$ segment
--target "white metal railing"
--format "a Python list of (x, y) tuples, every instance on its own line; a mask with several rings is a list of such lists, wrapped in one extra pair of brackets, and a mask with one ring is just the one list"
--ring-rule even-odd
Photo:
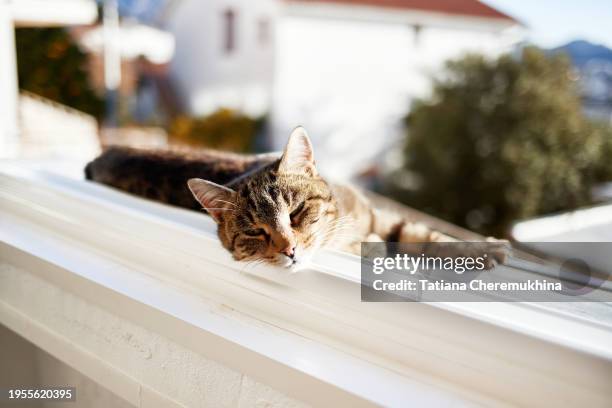
[[(298, 399), (314, 405), (383, 405), (388, 406), (462, 403), (536, 405), (569, 405), (608, 406), (612, 400), (612, 331), (610, 323), (581, 319), (565, 310), (556, 310), (532, 304), (504, 303), (366, 303), (360, 302), (359, 257), (333, 252), (322, 252), (311, 270), (290, 275), (269, 267), (247, 269), (240, 263), (234, 262), (218, 242), (212, 221), (200, 214), (177, 209), (135, 198), (102, 186), (13, 165), (0, 166), (0, 262), (26, 264), (29, 258), (50, 263), (63, 273), (45, 273), (43, 278), (97, 303), (110, 312), (122, 316), (214, 360), (233, 368)], [(155, 391), (173, 400), (171, 391), (154, 387)], [(6, 324), (10, 320), (6, 313), (0, 313), (0, 322)], [(0, 297), (0, 302), (12, 307), (8, 299)]]

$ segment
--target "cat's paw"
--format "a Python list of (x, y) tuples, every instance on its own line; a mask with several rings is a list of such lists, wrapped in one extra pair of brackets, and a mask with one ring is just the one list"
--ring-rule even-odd
[[(368, 245), (362, 246), (361, 243), (357, 243), (359, 247), (357, 253), (364, 257), (372, 259), (378, 257), (383, 257), (387, 256), (387, 249), (386, 245)], [(370, 243), (383, 243), (385, 242), (379, 235), (371, 233), (366, 238), (365, 242)]]
[(483, 253), (487, 255), (485, 263), (485, 269), (491, 269), (498, 265), (506, 264), (508, 260), (512, 253), (512, 246), (508, 240), (502, 240), (491, 237), (487, 237), (485, 242), (481, 244), (485, 247), (483, 249)]
[(493, 269), (496, 265), (505, 264), (508, 260), (511, 254), (511, 246), (509, 242), (504, 240), (500, 240), (488, 238), (484, 241), (478, 242), (468, 241), (449, 243), (439, 243), (430, 248), (438, 255), (445, 256), (454, 258), (467, 257), (477, 260), (483, 263), (485, 270)]
[(379, 235), (372, 233), (370, 233), (366, 238), (365, 242), (385, 242)]

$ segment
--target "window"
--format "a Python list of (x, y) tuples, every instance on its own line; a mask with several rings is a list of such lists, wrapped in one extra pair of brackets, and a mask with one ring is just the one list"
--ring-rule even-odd
[(270, 23), (268, 18), (263, 17), (258, 20), (257, 29), (257, 35), (258, 41), (261, 46), (264, 46), (268, 44), (270, 40)]
[(223, 14), (224, 28), (223, 26), (224, 36), (224, 42), (223, 47), (226, 53), (228, 54), (233, 52), (236, 46), (235, 41), (235, 33), (236, 29), (235, 26), (236, 16), (234, 10), (228, 8)]
[(417, 47), (418, 47), (421, 40), (422, 26), (418, 24), (417, 24), (413, 26), (413, 32), (414, 46)]

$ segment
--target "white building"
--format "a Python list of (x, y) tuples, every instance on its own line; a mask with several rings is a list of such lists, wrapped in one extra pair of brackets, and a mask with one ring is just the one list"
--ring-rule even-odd
[(220, 107), (231, 107), (240, 109), (251, 115), (260, 115), (269, 112), (274, 66), (273, 24), (277, 21), (278, 3), (274, 0), (206, 0), (179, 0), (170, 3), (163, 17), (163, 25), (176, 36), (176, 49), (171, 68), (171, 76), (179, 94), (183, 98), (184, 108), (191, 113), (201, 115), (211, 113)]
[[(251, 114), (270, 113), (272, 120), (273, 147), (279, 148), (292, 128), (299, 124), (306, 126), (314, 141), (319, 163), (327, 173), (340, 178), (350, 177), (368, 165), (387, 148), (395, 143), (401, 130), (401, 121), (408, 111), (412, 98), (426, 95), (430, 89), (430, 76), (438, 71), (445, 60), (469, 52), (478, 52), (493, 55), (506, 51), (523, 38), (523, 27), (514, 19), (475, 0), (464, 0), (455, 2), (406, 0), (306, 0), (214, 1), (182, 0), (173, 2), (163, 17), (166, 25), (177, 37), (177, 55), (173, 64), (172, 74), (191, 114), (207, 114), (222, 106), (237, 108)], [(336, 157), (343, 157), (342, 163), (337, 163)]]

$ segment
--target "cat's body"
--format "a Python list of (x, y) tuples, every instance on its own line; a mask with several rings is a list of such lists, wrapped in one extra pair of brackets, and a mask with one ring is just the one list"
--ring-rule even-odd
[(242, 155), (210, 150), (147, 150), (114, 146), (105, 150), (103, 154), (87, 165), (85, 170), (86, 178), (146, 198), (189, 209), (200, 210), (203, 206), (195, 200), (187, 185), (187, 180), (199, 177), (224, 185), (242, 176), (271, 163), (278, 159), (278, 155), (271, 154), (259, 155)]
[[(265, 173), (280, 160), (280, 154), (243, 155), (204, 149), (195, 151), (167, 150), (148, 150), (125, 147), (111, 147), (87, 165), (85, 170), (86, 178), (127, 192), (139, 196), (164, 203), (198, 211), (202, 211), (202, 204), (195, 200), (187, 185), (187, 180), (194, 178), (201, 178), (233, 188), (242, 185), (254, 174)], [(389, 231), (380, 238), (373, 229), (377, 223), (393, 224), (397, 227), (401, 221), (398, 217), (376, 212), (363, 194), (356, 189), (347, 185), (327, 183), (338, 206), (338, 218), (347, 217), (351, 219), (351, 233), (356, 236), (350, 248), (346, 248), (346, 239), (334, 240), (337, 245), (327, 245), (356, 252), (358, 243), (367, 239), (398, 240), (397, 231), (389, 227)], [(387, 219), (375, 222), (376, 214)], [(346, 230), (342, 236), (348, 237)]]
[(203, 206), (218, 224), (218, 234), (222, 243), (237, 260), (261, 260), (289, 268), (308, 258), (320, 247), (329, 247), (358, 253), (361, 241), (441, 242), (454, 240), (417, 222), (405, 220), (394, 214), (375, 209), (366, 197), (353, 187), (327, 183), (316, 171), (310, 141), (301, 127), (294, 131), (282, 156), (273, 154), (259, 155), (240, 155), (207, 150), (185, 152), (144, 150), (116, 147), (110, 148), (85, 167), (86, 178), (147, 198), (190, 209), (200, 210)]

